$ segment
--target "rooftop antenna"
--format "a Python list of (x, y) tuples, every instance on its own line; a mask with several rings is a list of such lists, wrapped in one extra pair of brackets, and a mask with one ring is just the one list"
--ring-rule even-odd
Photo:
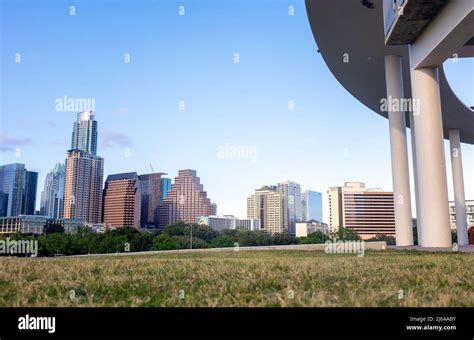
[(149, 164), (150, 167), (152, 171), (153, 174), (154, 172), (154, 170), (151, 164)]

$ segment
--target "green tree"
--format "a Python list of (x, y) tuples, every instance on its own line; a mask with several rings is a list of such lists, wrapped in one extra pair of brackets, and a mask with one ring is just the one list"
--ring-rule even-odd
[(299, 241), (302, 244), (320, 244), (325, 242), (328, 238), (328, 236), (327, 236), (320, 231), (319, 230), (310, 234), (306, 237), (301, 238)]
[(168, 225), (164, 228), (163, 232), (169, 235), (170, 236), (181, 236), (186, 234), (187, 232), (187, 226), (185, 222), (181, 221), (177, 221), (176, 223)]
[(73, 244), (73, 248), (74, 254), (85, 254), (89, 253), (89, 245), (87, 240), (85, 236), (81, 234), (74, 234), (76, 235), (72, 235)]
[[(209, 248), (209, 244), (205, 241), (197, 237), (193, 236), (192, 241), (192, 249)], [(179, 239), (180, 249), (191, 249), (191, 238), (188, 236), (174, 236)]]
[(130, 242), (131, 246), (131, 251), (147, 251), (151, 250), (153, 243), (153, 238), (156, 237), (152, 234), (147, 232), (141, 232), (136, 234), (132, 237), (132, 238)]
[(272, 239), (272, 235), (265, 231), (254, 231), (256, 239), (256, 246), (262, 246), (271, 245), (273, 240)]
[(338, 230), (330, 232), (329, 236), (330, 236), (331, 239), (335, 239), (344, 241), (359, 240), (360, 240), (360, 236), (353, 230), (349, 228), (341, 227), (339, 227)]
[(109, 231), (112, 235), (117, 236), (125, 236), (128, 241), (130, 242), (136, 235), (140, 234), (140, 231), (135, 228), (128, 226), (124, 226), (126, 227), (120, 227)]
[(236, 238), (240, 231), (235, 229), (224, 229), (220, 231), (221, 235), (227, 235)]
[(60, 254), (64, 254), (65, 247), (65, 234), (61, 233), (52, 233), (50, 234), (45, 236), (45, 242), (44, 244), (46, 251), (49, 255)]
[(169, 236), (169, 234), (165, 233), (161, 233), (161, 234), (153, 238), (153, 242), (152, 249), (155, 250), (165, 250), (180, 249), (180, 240), (178, 236)]
[(117, 235), (110, 231), (106, 231), (108, 232), (105, 232), (99, 246), (99, 253), (108, 253), (123, 252), (125, 251), (126, 243), (128, 243), (128, 240), (126, 236), (122, 235)]
[(102, 240), (104, 238), (104, 234), (96, 233), (92, 231), (88, 231), (81, 235), (84, 239), (87, 246), (87, 253), (93, 254), (98, 253), (100, 253)]
[(237, 235), (237, 239), (240, 246), (260, 246), (271, 245), (272, 243), (272, 236), (268, 233), (264, 231), (251, 231), (248, 230), (244, 231), (240, 231)]
[(274, 234), (272, 237), (273, 238), (272, 243), (275, 245), (286, 245), (293, 244), (295, 243), (295, 239), (290, 235), (288, 231), (282, 231), (284, 232)]
[(386, 245), (395, 245), (396, 243), (395, 237), (383, 234), (377, 234), (377, 235), (367, 240), (370, 241), (384, 241), (388, 244)]
[(235, 242), (237, 242), (237, 239), (238, 238), (227, 235), (222, 235), (218, 236), (211, 241), (210, 246), (212, 248), (216, 248), (233, 247)]
[[(196, 237), (201, 239), (207, 242), (209, 242), (216, 237), (219, 236), (219, 232), (215, 230), (208, 226), (196, 224), (192, 224), (192, 230), (193, 238)], [(191, 225), (190, 225), (186, 227), (186, 235), (190, 235), (191, 231)]]

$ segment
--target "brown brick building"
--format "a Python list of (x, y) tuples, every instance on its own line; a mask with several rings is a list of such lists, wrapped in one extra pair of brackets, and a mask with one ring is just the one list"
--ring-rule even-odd
[(139, 178), (136, 172), (129, 173), (109, 175), (105, 183), (104, 193), (103, 214), (103, 221), (105, 226), (119, 227), (130, 226), (137, 228), (140, 228), (141, 204), (141, 199)]

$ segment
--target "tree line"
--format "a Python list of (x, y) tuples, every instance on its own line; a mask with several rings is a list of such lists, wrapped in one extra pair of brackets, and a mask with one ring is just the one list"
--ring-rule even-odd
[[(38, 240), (38, 256), (47, 256), (91, 254), (126, 252), (139, 252), (143, 251), (211, 248), (234, 247), (303, 244), (314, 244), (323, 243), (329, 239), (336, 238), (340, 240), (360, 240), (359, 235), (351, 229), (341, 228), (336, 232), (326, 235), (319, 231), (312, 233), (306, 237), (293, 237), (287, 231), (271, 235), (265, 231), (233, 230), (224, 230), (218, 231), (207, 226), (196, 224), (187, 224), (180, 221), (162, 228), (149, 231), (143, 231), (130, 227), (124, 227), (108, 230), (103, 233), (97, 233), (87, 228), (79, 228), (76, 234), (65, 233), (63, 228), (57, 225), (47, 225), (42, 235), (28, 235), (16, 234), (8, 237), (15, 240), (25, 239)], [(0, 239), (4, 239), (8, 236), (3, 235)], [(383, 240), (387, 240), (386, 236)]]

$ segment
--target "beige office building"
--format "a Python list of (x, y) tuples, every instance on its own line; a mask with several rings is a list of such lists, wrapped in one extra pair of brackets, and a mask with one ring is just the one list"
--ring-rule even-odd
[(84, 222), (91, 223), (101, 223), (102, 207), (103, 165), (104, 159), (77, 149), (68, 151), (65, 166), (64, 204), (63, 217), (67, 219), (78, 219)]
[(306, 237), (315, 232), (318, 231), (326, 235), (329, 233), (329, 228), (327, 224), (314, 220), (309, 220), (311, 221), (297, 222), (295, 225), (295, 236), (298, 237)]
[(286, 199), (278, 192), (276, 187), (272, 186), (266, 186), (256, 190), (254, 194), (247, 198), (247, 219), (259, 219), (261, 224), (260, 225), (261, 229), (266, 230), (273, 234), (282, 232), (288, 229), (288, 204)]
[(141, 200), (139, 180), (136, 172), (128, 173), (109, 175), (105, 183), (104, 193), (103, 218), (104, 225), (107, 227), (120, 227), (129, 226), (138, 228), (140, 227), (141, 205)]
[(387, 192), (377, 188), (373, 189), (366, 188), (364, 183), (358, 182), (346, 182), (343, 187), (329, 187), (328, 194), (330, 210), (330, 226), (333, 231), (341, 226), (352, 229), (358, 233), (362, 239), (368, 239), (378, 234), (382, 234), (395, 236), (395, 222), (394, 209), (393, 192)]

